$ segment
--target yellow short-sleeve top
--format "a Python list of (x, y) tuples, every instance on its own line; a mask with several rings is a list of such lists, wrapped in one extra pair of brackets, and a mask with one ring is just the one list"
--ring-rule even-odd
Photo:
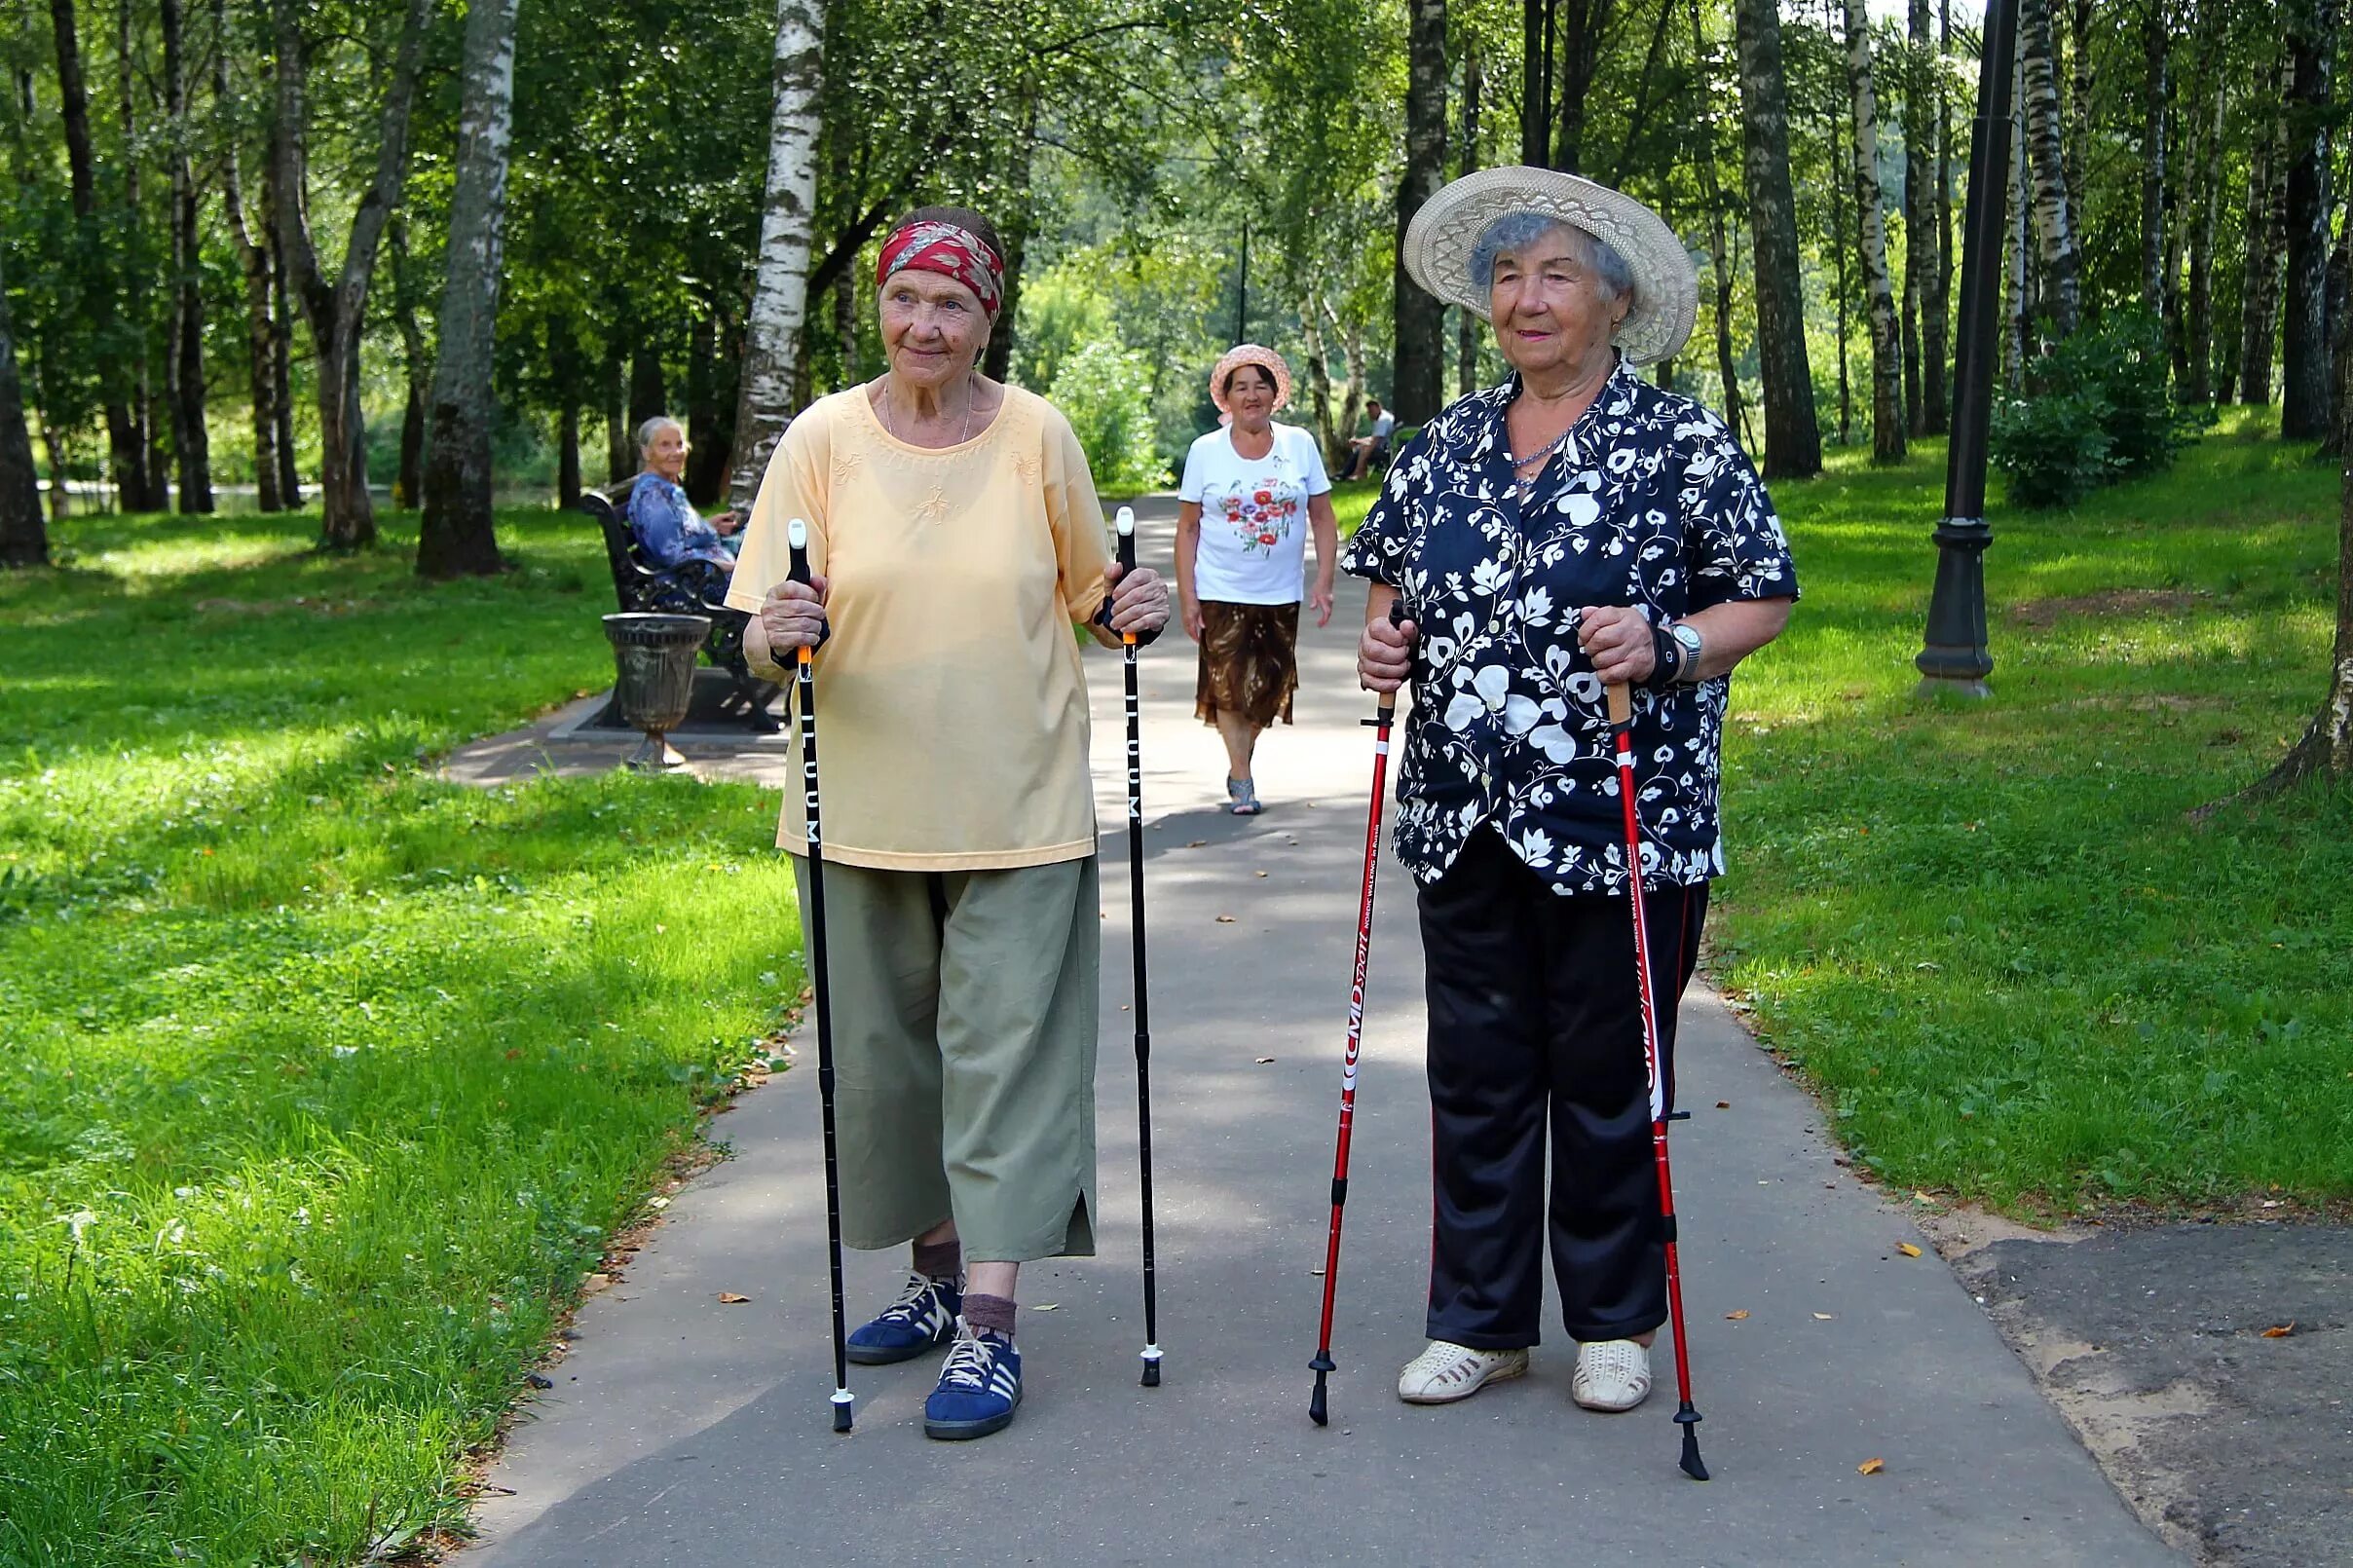
[[(1000, 411), (982, 434), (937, 451), (900, 442), (882, 428), (863, 387), (825, 396), (793, 420), (774, 450), (753, 507), (727, 604), (752, 613), (789, 571), (788, 518), (806, 520), (813, 569), (828, 578), (829, 639), (815, 656), (825, 857), (881, 870), (997, 870), (1082, 858), (1097, 848), (1087, 695), (1073, 623), (1093, 616), (1105, 594), (1105, 527), (1086, 459), (1066, 420), (1040, 396), (1008, 386)], [(788, 786), (777, 842), (806, 853), (803, 792)]]

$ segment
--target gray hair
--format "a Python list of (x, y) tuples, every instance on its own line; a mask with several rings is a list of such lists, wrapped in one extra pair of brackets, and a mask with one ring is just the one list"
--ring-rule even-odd
[(1501, 253), (1515, 252), (1557, 230), (1570, 234), (1583, 247), (1585, 269), (1612, 298), (1613, 303), (1631, 299), (1636, 285), (1629, 265), (1612, 245), (1587, 231), (1549, 213), (1519, 210), (1495, 219), (1480, 235), (1470, 257), (1469, 272), (1473, 284), (1483, 293), (1492, 293), (1494, 262)]
[(636, 432), (637, 443), (642, 451), (650, 447), (654, 438), (665, 429), (676, 429), (684, 439), (687, 435), (686, 427), (680, 420), (667, 415), (657, 415), (641, 424)]

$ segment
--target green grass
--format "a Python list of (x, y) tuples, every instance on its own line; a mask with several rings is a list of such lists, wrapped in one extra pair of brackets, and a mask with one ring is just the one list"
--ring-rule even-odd
[(2334, 621), (2336, 483), (2329, 467), (2259, 434), (2255, 416), (2235, 416), (2165, 476), (2106, 492), (2071, 515), (1994, 510), (1995, 545), (1986, 558), (1995, 695), (1986, 703), (1923, 703), (1912, 695), (1941, 500), (1943, 445), (1923, 442), (1901, 469), (1875, 472), (1857, 455), (1835, 459), (1827, 476), (1776, 492), (1807, 591), (1787, 634), (1737, 676), (1726, 758), (1727, 877), (1715, 923), (1718, 974), (1751, 1001), (1763, 1035), (1817, 1088), (1849, 1146), (1886, 1180), (2029, 1210), (2211, 1203), (2260, 1190), (2341, 1199), (2353, 1186), (2353, 794), (2320, 788), (2193, 824), (2185, 813), (2247, 785), (2278, 759), (2321, 699)]
[(0, 579), (0, 1563), (341, 1562), (458, 1513), (458, 1458), (486, 1437), (606, 1238), (692, 1137), (696, 1114), (798, 989), (790, 878), (769, 849), (773, 803), (750, 789), (619, 776), (477, 792), (434, 780), (433, 756), (611, 679), (592, 617), (610, 603), (594, 534), (542, 511), (502, 519), (521, 570), (494, 582), (427, 587), (410, 576), (401, 518), (384, 554), (338, 560), (308, 553), (316, 519), (69, 521), (62, 568)]

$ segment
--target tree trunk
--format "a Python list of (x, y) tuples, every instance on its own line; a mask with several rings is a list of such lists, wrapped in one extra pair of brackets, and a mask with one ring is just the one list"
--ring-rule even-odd
[(0, 277), (0, 567), (23, 567), (47, 564), (49, 557), (47, 526), (41, 504), (38, 474), (29, 437), (4, 277)]
[(559, 436), (558, 505), (571, 508), (579, 502), (583, 492), (581, 457), (579, 405), (575, 392), (568, 390), (560, 392)]
[(2239, 400), (2256, 407), (2269, 403), (2280, 282), (2285, 208), (2287, 56), (2283, 51), (2275, 65), (2273, 93), (2265, 101), (2282, 107), (2267, 119), (2251, 157), (2248, 201), (2243, 235), (2241, 348), (2239, 357)]
[(69, 513), (69, 467), (62, 443), (56, 426), (45, 414), (39, 414), (42, 429), (43, 446), (49, 473), (49, 487), (47, 497), (47, 516), (51, 523), (62, 522)]
[[(283, 250), (273, 219), (264, 223), (271, 262), (272, 371), (276, 459), (280, 502), (285, 509), (298, 509), (304, 503), (298, 474), (291, 379), (293, 341), (293, 314)], [(266, 209), (274, 203), (266, 181), (263, 196)]]
[(1550, 105), (1552, 0), (1522, 0), (1522, 78), (1520, 103), (1521, 166), (1542, 168), (1549, 162), (1550, 134), (1549, 109)]
[(1897, 317), (1887, 259), (1882, 187), (1878, 175), (1878, 124), (1869, 20), (1864, 0), (1845, 0), (1849, 85), (1853, 121), (1853, 165), (1858, 239), (1862, 260), (1872, 353), (1874, 462), (1898, 463), (1907, 452), (1902, 405), (1902, 362)]
[(421, 367), (409, 370), (405, 391), (395, 474), (392, 490), (392, 505), (404, 509), (420, 507), (424, 492), (427, 434), (427, 392)]
[[(258, 510), (266, 514), (283, 510), (275, 447), (277, 421), (273, 361), (270, 260), (264, 244), (257, 242), (244, 201), (239, 147), (232, 141), (222, 149), (222, 190), (225, 226), (237, 253), (244, 288), (247, 368)], [(211, 0), (215, 42), (212, 89), (216, 114), (225, 120), (232, 114), (227, 69), (229, 36), (225, 0)]]
[(1910, 0), (1904, 80), (1905, 182), (1904, 193), (1905, 235), (1904, 292), (1905, 402), (1909, 432), (1927, 434), (1926, 385), (1937, 377), (1940, 368), (1927, 363), (1924, 322), (1936, 262), (1935, 204), (1931, 170), (1934, 142), (1934, 74), (1928, 0)]
[(2063, 159), (2060, 105), (2050, 9), (2055, 0), (2022, 0), (2020, 38), (2035, 225), (2047, 294), (2043, 302), (2059, 338), (2072, 337), (2079, 322), (2079, 258), (2074, 218)]
[(1926, 372), (1923, 377), (1922, 431), (1932, 434), (1945, 433), (1949, 427), (1950, 368), (1948, 358), (1951, 291), (1953, 193), (1950, 96), (1943, 63), (1950, 51), (1950, 0), (1939, 0), (1938, 35), (1934, 53), (1935, 188), (1930, 218), (1934, 226), (1932, 267), (1923, 298), (1923, 354)]
[[(73, 0), (51, 0), (54, 42), (57, 57), (60, 116), (66, 145), (72, 205), (89, 257), (104, 255), (97, 236), (93, 158), (87, 87)], [(121, 507), (126, 511), (147, 509), (150, 504), (145, 440), (128, 392), (129, 358), (109, 354), (101, 375), (110, 467)], [(101, 338), (110, 338), (120, 315), (113, 258), (84, 280), (91, 296), (93, 323)]]
[(661, 361), (656, 348), (642, 335), (630, 357), (627, 421), (630, 471), (636, 472), (639, 441), (637, 433), (648, 421), (669, 413), (668, 396)]
[(496, 540), (492, 463), (494, 353), (502, 273), (504, 219), (510, 159), (517, 0), (469, 0), (465, 37), (456, 180), (449, 219), (446, 276), (437, 323), (434, 375), (427, 404), (427, 446), (416, 571), (430, 579), (496, 574), (506, 566)]
[(617, 344), (609, 349), (603, 374), (601, 402), (607, 440), (607, 487), (616, 486), (630, 478), (638, 469), (638, 457), (627, 420), (621, 351)]
[(1559, 68), (1553, 168), (1570, 172), (1581, 172), (1585, 125), (1595, 77), (1614, 16), (1616, 0), (1551, 0), (1559, 14), (1555, 33)]
[[(1734, 265), (1729, 246), (1729, 224), (1717, 168), (1719, 144), (1714, 116), (1703, 109), (1695, 116), (1695, 132), (1701, 142), (1693, 157), (1709, 218), (1712, 249), (1710, 265), (1714, 287), (1714, 331), (1718, 372), (1722, 387), (1722, 412), (1729, 429), (1738, 437), (1744, 415), (1731, 320), (1734, 291)], [(1693, 42), (1693, 56), (1701, 105), (1717, 102), (1716, 57), (1705, 35), (1701, 0), (1691, 0), (1688, 10)]]
[(1034, 93), (1029, 97), (1013, 166), (1017, 177), (1009, 182), (997, 225), (1006, 249), (1002, 301), (992, 328), (983, 367), (985, 375), (1001, 382), (1008, 378), (1018, 331), (1018, 311), (1032, 214), (1034, 165), (1039, 106)]
[(1838, 445), (1854, 445), (1854, 391), (1848, 381), (1848, 302), (1855, 296), (1848, 277), (1848, 198), (1852, 188), (1838, 175), (1854, 176), (1854, 162), (1848, 152), (1848, 139), (1855, 125), (1834, 106), (1831, 115), (1831, 259), (1839, 282), (1831, 297), (1838, 337)]
[[(124, 362), (132, 436), (140, 448), (134, 465), (140, 491), (134, 510), (161, 511), (169, 508), (169, 467), (163, 427), (156, 417), (150, 356), (157, 325), (147, 294), (148, 276), (140, 263), (145, 255), (142, 158), (131, 155), (122, 159), (123, 194), (120, 229), (107, 236), (108, 255), (129, 258), (121, 275), (125, 317), (131, 329), (132, 348)], [(122, 147), (140, 148), (143, 138), (138, 110), (143, 86), (133, 24), (134, 9), (130, 0), (118, 0), (116, 19), (116, 56)]]
[(209, 465), (206, 387), (203, 361), (205, 310), (203, 294), (199, 199), (190, 150), (193, 130), (181, 0), (159, 0), (165, 64), (166, 109), (170, 130), (168, 223), (172, 286), (167, 348), (167, 396), (177, 467), (178, 511), (184, 515), (208, 514), (214, 509)]
[(1320, 452), (1324, 454), (1327, 468), (1337, 467), (1340, 460), (1340, 444), (1334, 425), (1329, 371), (1315, 303), (1312, 299), (1302, 305), (1299, 313), (1309, 411), (1313, 420)]
[[(2025, 361), (2033, 339), (2030, 254), (2033, 247), (2029, 160), (2023, 124), (2013, 124), (2009, 208), (2012, 218), (2007, 232), (2010, 295), (2007, 341), (2007, 385), (2013, 392), (2023, 392)], [(2012, 98), (2021, 121), (2024, 113), (2024, 58), (2014, 63)]]
[(404, 397), (396, 471), (391, 491), (393, 506), (410, 510), (421, 505), (423, 497), (428, 397), (432, 380), (432, 359), (419, 324), (408, 264), (407, 227), (404, 215), (395, 212), (387, 229), (392, 319), (401, 340), (404, 377)]
[(2164, 7), (2159, 0), (2148, 0), (2143, 26), (2144, 56), (2141, 223), (2142, 286), (2144, 306), (2153, 314), (2162, 312), (2166, 302), (2164, 203), (2168, 148), (2166, 139), (2169, 37)]
[(1444, 183), (1446, 141), (1446, 0), (1407, 0), (1409, 19), (1403, 171), (1398, 188), (1393, 264), (1394, 342), (1392, 401), (1400, 423), (1420, 424), (1441, 408), (1444, 355), (1443, 304), (1412, 283), (1404, 268), (1403, 239), (1412, 217)]
[[(1480, 53), (1475, 38), (1467, 38), (1463, 46), (1463, 71), (1462, 138), (1457, 161), (1457, 176), (1470, 174), (1481, 167), (1479, 157), (1480, 117), (1483, 76)], [(1482, 323), (1472, 311), (1458, 311), (1457, 371), (1457, 396), (1467, 395), (1478, 389), (1478, 342)]]
[(821, 50), (826, 20), (821, 0), (778, 0), (771, 82), (771, 108), (765, 191), (754, 287), (748, 315), (729, 465), (728, 493), (733, 505), (747, 508), (756, 495), (773, 447), (797, 410), (792, 397), (806, 309), (820, 124)]
[(278, 80), (274, 215), (289, 274), (289, 287), (313, 332), (321, 439), (322, 548), (349, 549), (372, 545), (377, 533), (367, 484), (364, 422), (359, 401), (359, 363), (365, 307), (383, 230), (405, 190), (409, 127), (423, 42), (432, 0), (409, 0), (380, 117), (376, 166), (371, 182), (355, 206), (341, 270), (331, 281), (324, 274), (312, 240), (307, 205), (307, 71), (297, 0), (273, 0)]
[(845, 272), (829, 292), (833, 302), (834, 326), (839, 342), (840, 371), (838, 385), (832, 390), (840, 391), (858, 384), (861, 378), (858, 304), (855, 279)]
[(2070, 101), (2063, 117), (2064, 162), (2067, 188), (2073, 194), (2078, 217), (2087, 187), (2088, 148), (2093, 121), (2093, 95), (2096, 74), (2090, 41), (2096, 0), (2073, 0), (2072, 13), (2067, 23), (2067, 50), (2070, 71)]
[(2331, 136), (2327, 118), (2332, 111), (2332, 62), (2338, 0), (2293, 0), (2288, 9), (2288, 38), (2291, 65), (2287, 107), (2289, 131), (2285, 193), (2286, 283), (2282, 326), (2281, 435), (2289, 439), (2311, 440), (2327, 436), (2331, 423), (2330, 338), (2326, 295), (2326, 267), (2331, 235)]
[(2190, 231), (2185, 328), (2185, 352), (2188, 369), (2181, 390), (2184, 401), (2202, 404), (2214, 401), (2214, 328), (2213, 284), (2215, 243), (2219, 212), (2225, 99), (2220, 58), (2212, 58), (2210, 65), (2214, 78), (2214, 111), (2203, 131), (2196, 179), (2188, 194), (2194, 215)]
[(1821, 449), (1805, 337), (1801, 262), (1788, 156), (1787, 99), (1775, 0), (1735, 0), (1745, 150), (1744, 174), (1754, 262), (1758, 347), (1766, 429), (1764, 475), (1769, 479), (1804, 478), (1821, 470)]
[[(707, 303), (696, 315), (691, 327), (688, 372), (687, 420), (690, 455), (682, 480), (691, 502), (697, 506), (718, 507), (725, 505), (730, 479), (730, 431), (728, 427), (728, 410), (723, 408), (725, 381), (715, 304)], [(808, 387), (805, 375), (807, 361), (804, 319), (796, 354), (796, 406), (806, 406)]]

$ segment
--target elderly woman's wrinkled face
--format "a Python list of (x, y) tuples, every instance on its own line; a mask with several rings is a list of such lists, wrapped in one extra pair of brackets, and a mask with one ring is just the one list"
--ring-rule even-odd
[(935, 390), (967, 373), (988, 342), (991, 324), (976, 294), (963, 284), (941, 274), (911, 268), (885, 280), (880, 292), (879, 318), (885, 356), (894, 374), (923, 389)]
[(1625, 315), (1631, 301), (1616, 295), (1591, 267), (1589, 248), (1583, 236), (1564, 225), (1554, 225), (1525, 243), (1498, 253), (1494, 259), (1490, 299), (1491, 318), (1504, 358), (1524, 375), (1543, 375), (1549, 371), (1577, 371), (1609, 364), (1611, 333)]
[(642, 451), (647, 469), (676, 482), (683, 476), (689, 450), (689, 444), (683, 431), (676, 425), (666, 425), (658, 429)]
[(1276, 395), (1276, 386), (1272, 375), (1260, 365), (1246, 364), (1237, 368), (1230, 376), (1226, 390), (1227, 406), (1237, 427), (1251, 430), (1263, 429), (1272, 418)]

